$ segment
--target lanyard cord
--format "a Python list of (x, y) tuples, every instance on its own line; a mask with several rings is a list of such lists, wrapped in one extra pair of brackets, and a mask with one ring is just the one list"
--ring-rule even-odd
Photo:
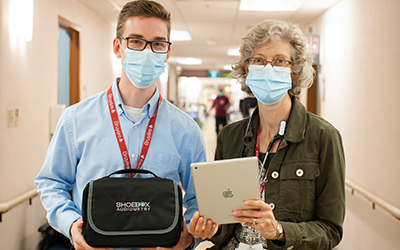
[[(125, 143), (120, 124), (112, 92), (112, 85), (107, 92), (107, 96), (108, 104), (113, 126), (117, 141), (120, 149), (124, 164), (126, 169), (131, 169), (131, 165), (128, 151)], [(150, 120), (146, 130), (145, 137), (140, 155), (137, 162), (136, 169), (140, 169), (141, 168), (146, 157), (148, 152), (154, 130), (156, 120), (159, 108), (161, 104), (162, 100), (161, 93), (159, 96), (159, 100), (157, 109), (154, 113)], [(134, 177), (135, 173), (129, 173), (130, 177)]]
[[(261, 170), (260, 168), (259, 176), (261, 177), (262, 172), (264, 168), (266, 160), (267, 160), (268, 156), (273, 144), (276, 142), (274, 141), (280, 140), (277, 150), (278, 150), (280, 145), (282, 141), (282, 138), (278, 134), (274, 136), (274, 137), (270, 142), (268, 146), (267, 151), (265, 155), (264, 159), (261, 165)], [(265, 186), (266, 182), (267, 184), (268, 178), (269, 167), (268, 167), (265, 172), (264, 176), (260, 182), (260, 195), (261, 197), (264, 190)], [(259, 131), (257, 131), (256, 150), (256, 156), (259, 160), (260, 164), (261, 163), (259, 157)]]

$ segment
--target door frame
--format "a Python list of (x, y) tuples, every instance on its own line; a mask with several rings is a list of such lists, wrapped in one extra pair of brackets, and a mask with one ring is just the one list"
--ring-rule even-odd
[(60, 16), (58, 18), (59, 23), (59, 27), (68, 31), (70, 35), (70, 61), (69, 65), (70, 83), (70, 105), (80, 102), (80, 45), (79, 47), (80, 42), (79, 40), (81, 28), (77, 25)]

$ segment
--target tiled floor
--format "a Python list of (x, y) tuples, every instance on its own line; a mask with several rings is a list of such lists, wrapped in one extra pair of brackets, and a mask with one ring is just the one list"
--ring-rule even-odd
[[(204, 139), (206, 147), (207, 161), (213, 161), (214, 159), (214, 153), (216, 145), (216, 141), (217, 135), (216, 136), (215, 118), (212, 114), (206, 118), (204, 118), (201, 120), (203, 124), (202, 128), (202, 132)], [(241, 114), (237, 111), (235, 111), (230, 114), (228, 118), (228, 124), (243, 119)]]
[[(209, 117), (202, 120), (203, 124), (202, 128), (202, 132), (206, 147), (207, 162), (208, 161), (213, 161), (214, 159), (214, 153), (216, 145), (216, 137), (215, 124), (215, 120), (214, 116), (209, 116)], [(198, 250), (204, 250), (213, 245), (212, 243), (208, 241), (204, 241), (195, 249)]]
[(204, 119), (203, 121), (202, 132), (206, 147), (207, 161), (213, 161), (214, 159), (214, 153), (216, 145), (216, 138), (215, 123), (215, 119), (213, 116), (209, 116), (209, 117)]

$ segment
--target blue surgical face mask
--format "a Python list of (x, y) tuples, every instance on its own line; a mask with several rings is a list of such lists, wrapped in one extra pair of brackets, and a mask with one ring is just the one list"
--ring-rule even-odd
[(140, 89), (144, 89), (147, 88), (163, 73), (166, 66), (165, 62), (167, 54), (159, 54), (152, 52), (152, 50), (148, 49), (141, 51), (137, 51), (129, 49), (125, 49), (125, 59), (123, 63), (123, 69), (127, 76), (134, 86)]
[(278, 102), (283, 98), (287, 91), (291, 89), (292, 85), (291, 76), (291, 69), (284, 67), (273, 67), (269, 64), (264, 67), (259, 65), (251, 65), (248, 67), (249, 71), (248, 75), (247, 75), (245, 84), (250, 87), (251, 90), (257, 99), (262, 103), (268, 105), (272, 105)]

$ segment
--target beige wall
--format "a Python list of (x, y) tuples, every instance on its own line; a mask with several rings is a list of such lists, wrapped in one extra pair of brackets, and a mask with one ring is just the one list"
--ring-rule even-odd
[[(322, 37), (322, 71), (325, 76), (325, 98), (322, 102), (322, 116), (334, 124), (342, 133), (345, 148), (347, 171), (347, 177), (395, 206), (400, 207), (400, 187), (399, 183), (400, 171), (399, 163), (400, 119), (400, 99), (398, 95), (400, 91), (400, 86), (398, 77), (400, 52), (399, 46), (400, 42), (400, 0), (342, 0), (328, 11), (311, 23)], [(355, 249), (399, 249), (400, 243), (400, 222), (380, 209), (372, 210), (372, 204), (358, 194), (352, 195), (347, 189), (347, 214), (345, 222), (343, 243), (337, 248), (346, 250)], [(326, 26), (338, 26), (338, 33), (334, 39), (327, 42), (325, 32)], [(337, 60), (328, 60), (325, 46), (333, 41)], [(301, 27), (308, 31), (309, 27)]]
[[(81, 97), (85, 98), (103, 90), (112, 84), (115, 76), (112, 66), (111, 58), (112, 54), (112, 40), (114, 36), (114, 27), (100, 18), (91, 10), (77, 0), (34, 0), (34, 13), (33, 38), (31, 42), (21, 42), (10, 37), (9, 32), (9, 12), (10, 0), (0, 0), (0, 128), (0, 203), (14, 198), (34, 188), (34, 178), (39, 171), (44, 160), (49, 142), (49, 106), (57, 103), (58, 79), (58, 15), (81, 27), (80, 28), (80, 67)], [(38, 227), (46, 222), (44, 210), (37, 196), (30, 207), (27, 202), (4, 214), (0, 226), (0, 244), (2, 249), (23, 250), (35, 249), (39, 238)], [(19, 110), (19, 125), (9, 128), (6, 121), (7, 110)]]

